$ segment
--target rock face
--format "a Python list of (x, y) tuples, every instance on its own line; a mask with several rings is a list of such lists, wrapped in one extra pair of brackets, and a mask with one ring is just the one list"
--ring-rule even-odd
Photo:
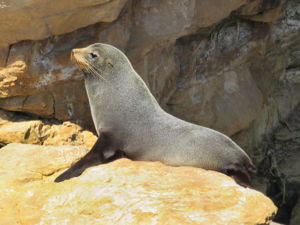
[(276, 212), (276, 208), (270, 199), (255, 190), (244, 188), (238, 185), (230, 178), (220, 173), (189, 167), (169, 167), (157, 162), (135, 162), (125, 159), (121, 159), (111, 163), (88, 168), (81, 176), (59, 183), (53, 181), (64, 168), (68, 167), (87, 152), (86, 148), (75, 146), (65, 146), (57, 147), (17, 144), (10, 144), (1, 149), (0, 168), (0, 216), (2, 224), (100, 224), (268, 224)]
[[(214, 0), (210, 1), (206, 0), (202, 1), (192, 0), (176, 0), (171, 2), (165, 1), (151, 1), (143, 0), (137, 2), (136, 9), (135, 20), (132, 40), (132, 44), (134, 47), (139, 46), (156, 41), (160, 42), (163, 41), (174, 41), (178, 38), (196, 32), (198, 29), (210, 27), (230, 15), (231, 12), (244, 5), (248, 1), (244, 0), (233, 0), (229, 3), (225, 0)], [(218, 6), (223, 5), (223, 8)]]
[[(271, 94), (267, 87), (262, 89), (257, 71), (264, 71), (277, 62), (282, 44), (277, 43), (276, 32), (281, 34), (281, 39), (288, 39), (284, 42), (296, 47), (298, 40), (293, 37), (297, 34), (297, 26), (290, 27), (277, 21), (286, 21), (296, 13), (297, 8), (289, 5), (285, 7), (284, 1), (257, 1), (250, 3), (244, 0), (236, 0), (219, 7), (220, 1), (176, 1), (170, 4), (166, 1), (143, 1), (127, 3), (122, 14), (114, 23), (108, 24), (99, 23), (65, 35), (55, 36), (39, 41), (25, 41), (14, 44), (0, 55), (0, 60), (5, 66), (0, 71), (0, 108), (31, 113), (44, 117), (66, 121), (71, 120), (88, 128), (92, 128), (89, 109), (80, 71), (69, 61), (69, 55), (72, 48), (84, 46), (96, 42), (108, 42), (126, 51), (134, 66), (149, 86), (155, 96), (166, 110), (179, 117), (192, 122), (211, 127), (229, 135), (233, 135), (249, 128), (260, 115), (265, 105), (269, 105), (266, 100)], [(287, 67), (286, 63), (278, 64), (275, 72), (279, 75), (273, 78), (261, 74), (269, 82), (280, 82), (280, 73)], [(278, 13), (268, 15), (268, 23), (279, 19), (272, 24), (249, 22), (248, 18), (258, 21), (257, 17), (275, 10)], [(119, 12), (126, 2), (112, 1), (104, 5), (116, 4), (115, 10)], [(230, 14), (235, 15), (234, 19), (219, 23)], [(101, 5), (105, 3), (93, 1), (81, 4)], [(286, 54), (292, 54), (291, 48), (285, 47)], [(62, 21), (58, 24), (68, 26), (68, 22)], [(98, 9), (99, 14), (104, 13), (105, 9)], [(288, 7), (295, 12), (288, 14)], [(271, 62), (263, 63), (267, 57)], [(42, 5), (36, 4), (37, 9)]]
[(46, 38), (50, 36), (70, 32), (82, 27), (99, 22), (112, 22), (117, 18), (126, 1), (127, 0), (114, 0), (110, 1), (106, 0), (73, 1), (65, 0), (55, 0), (50, 2), (42, 0), (23, 0), (19, 1), (3, 0), (0, 4), (0, 31), (2, 34), (0, 40), (0, 45), (7, 45), (24, 40), (38, 40)]
[(59, 54), (52, 63), (49, 56), (42, 56), (48, 52), (41, 54), (38, 46), (34, 47), (21, 43), (17, 51), (13, 46), (10, 51), (12, 62), (8, 60), (8, 67), (0, 69), (0, 107), (8, 110), (26, 112), (38, 115), (45, 118), (53, 118), (64, 121), (71, 120), (80, 122), (87, 127), (92, 128), (91, 119), (87, 99), (82, 81), (79, 80), (81, 75), (78, 71), (74, 72), (75, 66), (70, 64), (69, 53)]
[[(28, 114), (29, 118), (15, 126), (22, 127), (19, 140), (24, 143), (40, 143), (48, 131), (29, 142), (24, 141), (23, 135), (26, 129), (37, 132), (35, 127), (48, 127), (36, 120), (70, 121), (90, 130), (94, 130), (81, 73), (70, 61), (70, 52), (72, 48), (82, 47), (97, 42), (103, 42), (112, 44), (124, 51), (130, 59), (134, 67), (148, 85), (151, 91), (164, 109), (174, 115), (191, 122), (210, 127), (229, 135), (250, 154), (259, 170), (255, 186), (274, 197), (276, 204), (284, 206), (279, 208), (279, 222), (288, 223), (292, 209), (300, 195), (299, 188), (300, 181), (294, 169), (289, 169), (283, 159), (291, 159), (289, 168), (296, 168), (299, 161), (299, 138), (295, 133), (300, 129), (297, 122), (292, 128), (289, 121), (294, 120), (300, 100), (300, 62), (300, 0), (240, 0), (224, 1), (200, 0), (180, 1), (118, 0), (106, 1), (102, 0), (80, 1), (43, 1), (14, 1), (2, 0), (0, 4), (0, 108)], [(1, 143), (6, 144), (14, 140), (1, 136)], [(279, 140), (278, 131), (283, 129), (285, 140)], [(282, 146), (287, 146), (286, 152)]]

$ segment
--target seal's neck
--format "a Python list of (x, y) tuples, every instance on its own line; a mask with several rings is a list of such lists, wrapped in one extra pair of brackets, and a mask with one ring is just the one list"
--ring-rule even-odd
[(92, 115), (97, 133), (101, 129), (108, 129), (113, 128), (113, 130), (123, 129), (127, 126), (129, 130), (134, 124), (143, 123), (145, 119), (149, 121), (154, 117), (163, 111), (140, 76), (132, 69), (131, 71), (124, 71), (116, 73), (112, 72), (109, 77), (105, 76), (104, 79), (91, 77), (85, 79), (85, 84)]

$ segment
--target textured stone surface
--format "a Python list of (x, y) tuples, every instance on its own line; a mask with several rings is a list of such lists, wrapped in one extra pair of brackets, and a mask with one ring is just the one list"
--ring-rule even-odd
[[(156, 1), (142, 0), (137, 2), (136, 7), (136, 12), (134, 16), (135, 21), (134, 25), (134, 29), (132, 32), (132, 46), (140, 46), (155, 41), (165, 41), (163, 40), (174, 41), (179, 37), (194, 33), (201, 28), (207, 28), (215, 24), (228, 16), (233, 11), (244, 5), (248, 1), (244, 0), (233, 0), (229, 2), (225, 0), (204, 0), (200, 1), (194, 0), (176, 0), (171, 2), (167, 1)], [(224, 7), (219, 7), (221, 5)]]
[[(61, 35), (45, 34), (43, 20), (32, 22), (17, 30), (1, 32), (0, 39), (10, 37), (16, 42), (28, 34), (23, 29), (30, 31), (36, 41), (23, 40), (15, 44), (0, 46), (0, 108), (30, 113), (32, 121), (42, 118), (73, 122), (91, 130), (93, 126), (80, 71), (69, 60), (71, 49), (88, 45), (95, 42), (110, 43), (122, 49), (129, 57), (134, 67), (146, 82), (152, 92), (165, 110), (183, 119), (202, 125), (211, 127), (229, 135), (251, 155), (259, 169), (256, 185), (275, 199), (276, 204), (281, 205), (278, 215), (283, 218), (279, 222), (288, 223), (292, 208), (299, 195), (295, 193), (300, 181), (294, 175), (295, 170), (288, 167), (285, 158), (291, 160), (291, 168), (297, 167), (298, 146), (297, 128), (279, 135), (289, 139), (280, 141), (279, 145), (274, 147), (273, 143), (277, 142), (277, 129), (282, 130), (284, 126), (290, 127), (289, 122), (300, 102), (299, 82), (300, 66), (300, 0), (254, 0), (214, 1), (208, 0), (194, 1), (159, 1), (128, 1), (88, 1), (82, 2), (74, 1), (66, 7), (72, 11), (52, 16), (60, 20), (51, 20), (53, 29), (68, 28), (61, 32), (68, 32), (74, 28), (70, 21), (78, 27), (97, 19), (95, 24)], [(27, 8), (23, 8), (25, 1), (19, 1), (18, 13), (11, 17), (6, 16), (17, 6), (17, 1), (0, 1), (0, 17), (5, 16), (5, 24), (14, 23), (16, 27), (27, 19), (22, 16), (42, 6), (42, 1), (27, 1)], [(114, 7), (105, 13), (111, 13), (114, 21), (103, 23), (101, 6)], [(66, 9), (63, 0), (61, 5), (55, 6), (57, 12)], [(56, 1), (52, 1), (47, 12), (52, 13)], [(74, 7), (79, 4), (83, 6), (80, 13)], [(285, 151), (282, 147), (284, 142), (288, 143)], [(40, 26), (33, 29), (29, 25)], [(84, 6), (98, 4), (89, 8)], [(273, 173), (278, 166), (279, 172)], [(76, 12), (76, 16), (67, 18)], [(282, 152), (286, 152), (287, 156), (282, 156)], [(13, 7), (7, 7), (9, 2)]]
[[(228, 135), (232, 135), (249, 127), (252, 122), (256, 119), (262, 108), (265, 93), (261, 91), (251, 69), (253, 59), (262, 57), (266, 48), (266, 30), (268, 26), (254, 26), (246, 22), (230, 22), (211, 32), (210, 39), (200, 34), (198, 38), (192, 36), (185, 41), (179, 41), (174, 45), (175, 40), (182, 36), (189, 35), (196, 32), (200, 28), (214, 27), (215, 23), (221, 20), (233, 11), (241, 7), (238, 11), (241, 15), (259, 15), (266, 10), (276, 9), (282, 7), (281, 3), (266, 4), (261, 1), (249, 4), (244, 1), (232, 1), (224, 7), (217, 7), (216, 2), (206, 1), (200, 2), (196, 1), (189, 4), (179, 1), (170, 5), (167, 1), (141, 1), (124, 9), (124, 12), (115, 23), (108, 25), (99, 24), (79, 30), (64, 36), (59, 36), (36, 42), (22, 42), (11, 46), (6, 62), (7, 66), (0, 71), (4, 78), (1, 85), (0, 107), (8, 110), (29, 112), (43, 117), (54, 118), (65, 121), (70, 120), (92, 129), (92, 123), (80, 71), (69, 61), (69, 54), (72, 48), (86, 45), (98, 41), (111, 43), (126, 51), (135, 68), (147, 83), (154, 95), (166, 110), (186, 120), (214, 128)], [(291, 79), (296, 76), (290, 75)]]
[(239, 9), (238, 12), (240, 15), (248, 19), (259, 22), (272, 22), (278, 19), (283, 8), (283, 4), (281, 4), (285, 1), (279, 0), (255, 0), (257, 1), (252, 1)]
[(299, 200), (294, 208), (292, 213), (290, 225), (295, 225), (300, 224), (300, 202)]
[(277, 210), (272, 201), (259, 192), (239, 186), (230, 178), (220, 173), (189, 167), (169, 167), (157, 162), (135, 162), (125, 159), (118, 160), (112, 163), (88, 168), (81, 176), (59, 183), (54, 183), (54, 178), (66, 167), (86, 153), (86, 149), (74, 146), (53, 147), (18, 144), (10, 144), (1, 149), (0, 168), (0, 194), (0, 217), (3, 224), (83, 224), (213, 224), (260, 224), (269, 223), (272, 216)]
[(255, 42), (248, 42), (254, 35), (246, 22), (238, 24), (228, 24), (221, 28), (219, 34), (216, 33), (209, 39), (201, 37), (194, 37), (191, 41), (183, 40), (177, 43), (178, 52), (180, 63), (180, 74), (177, 80), (177, 88), (167, 103), (167, 107), (170, 112), (189, 121), (211, 127), (228, 135), (232, 135), (238, 131), (248, 128), (252, 121), (256, 118), (262, 107), (263, 103), (263, 95), (259, 89), (247, 64), (250, 58), (258, 55), (257, 50), (263, 46), (259, 39)]
[(0, 30), (1, 34), (0, 41), (0, 45), (9, 45), (9, 44), (24, 40), (37, 40), (46, 38), (53, 35), (56, 35), (70, 32), (82, 27), (99, 22), (112, 22), (117, 18), (126, 1), (127, 0), (114, 0), (110, 1), (106, 0), (91, 0), (87, 1), (69, 0), (52, 0), (51, 2), (43, 0), (23, 0), (19, 1), (13, 0), (2, 0), (0, 3)]
[[(293, 208), (297, 201), (299, 202), (298, 197), (300, 193), (300, 172), (299, 168), (300, 156), (300, 132), (299, 134), (300, 126), (300, 104), (292, 112), (287, 119), (281, 121), (281, 125), (276, 128), (270, 138), (269, 138), (260, 145), (260, 151), (265, 152), (264, 156), (260, 158), (259, 168), (261, 177), (260, 184), (266, 183), (265, 187), (265, 192), (274, 197), (273, 198), (274, 203), (278, 206), (279, 210), (277, 216), (278, 220), (285, 224), (284, 218), (290, 218), (297, 221), (297, 212), (299, 212), (299, 208)], [(259, 184), (254, 186), (259, 187)], [(267, 178), (268, 182), (265, 182)], [(288, 223), (292, 225), (292, 222)]]
[[(92, 129), (91, 118), (87, 99), (83, 83), (81, 79), (82, 75), (70, 61), (69, 51), (61, 50), (61, 44), (65, 41), (74, 38), (74, 34), (62, 40), (59, 37), (54, 40), (41, 41), (36, 43), (32, 42), (24, 42), (11, 47), (10, 56), (7, 62), (8, 67), (0, 68), (0, 107), (7, 110), (28, 112), (37, 115), (47, 118), (53, 118), (64, 121), (71, 120)], [(57, 44), (56, 48), (52, 49), (55, 42)], [(49, 55), (49, 51), (54, 53)]]
[(90, 132), (82, 129), (80, 126), (69, 122), (65, 122), (59, 125), (45, 123), (40, 120), (30, 120), (23, 118), (18, 117), (12, 113), (6, 112), (0, 109), (0, 144), (5, 145), (11, 143), (24, 143), (28, 144), (51, 145), (84, 145), (91, 148), (98, 138)]
[(13, 96), (17, 96), (24, 95), (24, 93), (29, 94), (33, 92), (33, 90), (34, 86), (28, 85), (35, 82), (34, 78), (32, 78), (26, 74), (26, 63), (23, 61), (16, 61), (10, 65), (6, 68), (4, 68), (0, 69), (0, 98), (4, 98)]

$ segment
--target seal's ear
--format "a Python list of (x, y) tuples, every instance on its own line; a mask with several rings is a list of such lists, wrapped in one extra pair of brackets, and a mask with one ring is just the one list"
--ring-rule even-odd
[(109, 58), (108, 58), (105, 60), (107, 65), (109, 65), (112, 69), (113, 65), (112, 60)]

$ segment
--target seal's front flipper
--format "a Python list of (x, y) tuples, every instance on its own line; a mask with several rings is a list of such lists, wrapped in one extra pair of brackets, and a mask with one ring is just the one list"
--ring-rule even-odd
[(73, 177), (76, 177), (82, 174), (86, 168), (104, 163), (108, 160), (104, 157), (106, 151), (112, 151), (111, 148), (112, 148), (110, 139), (109, 135), (105, 134), (106, 133), (101, 133), (100, 136), (97, 141), (89, 152), (82, 158), (74, 164), (67, 170), (55, 179), (55, 182), (60, 182)]

